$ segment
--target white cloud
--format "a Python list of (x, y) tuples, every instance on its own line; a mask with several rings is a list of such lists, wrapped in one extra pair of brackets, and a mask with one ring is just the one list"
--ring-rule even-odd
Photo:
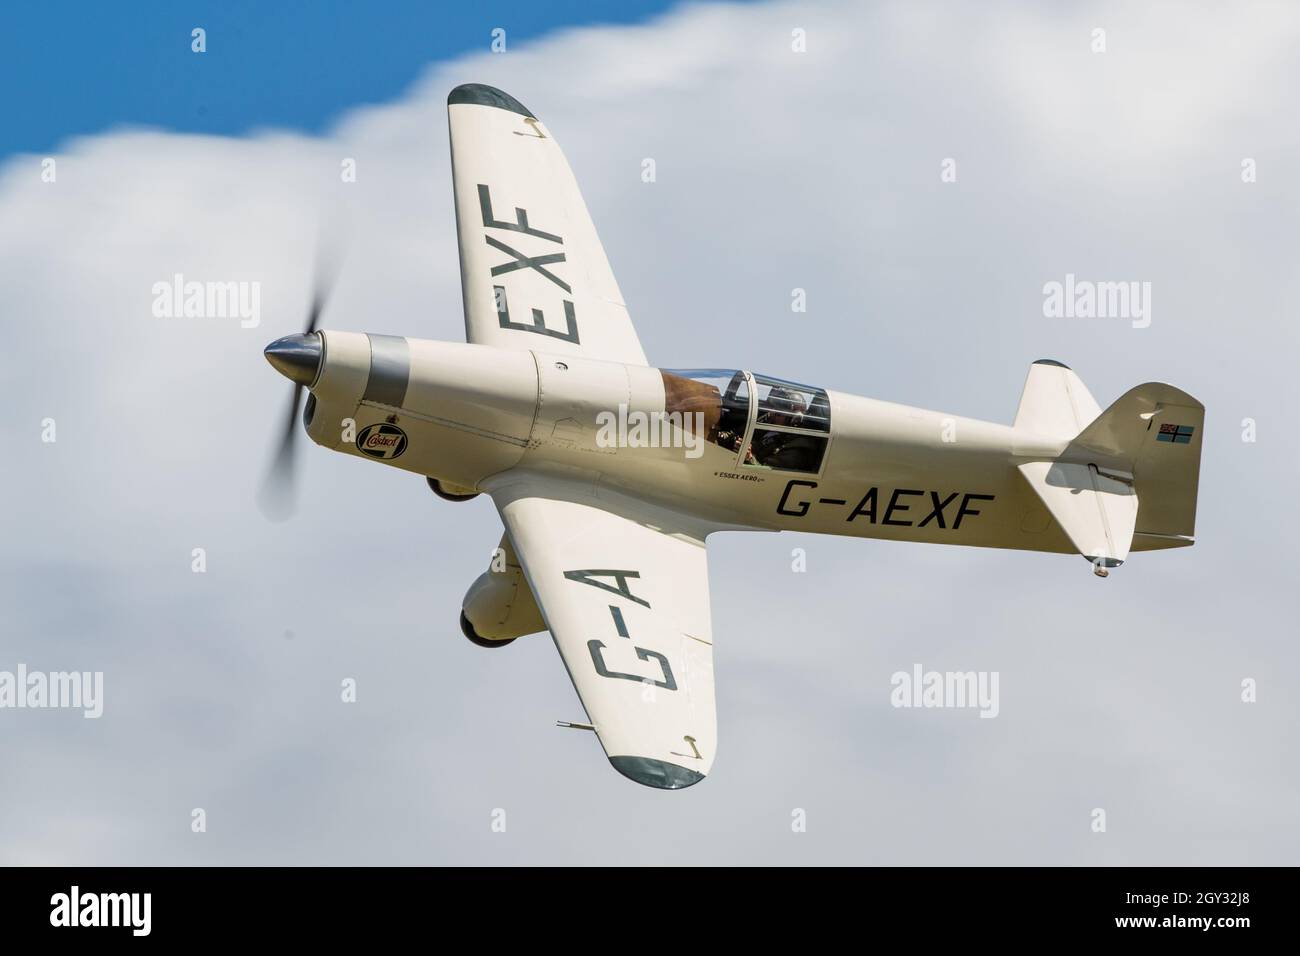
[[(273, 132), (242, 140), (132, 130), (73, 141), (58, 157), (58, 182), (41, 183), (39, 157), (16, 157), (0, 172), (0, 297), (5, 307), (3, 488), (10, 507), (0, 554), (6, 617), (0, 665), (105, 670), (105, 715), (1, 712), (10, 768), (0, 789), (3, 862), (803, 862), (1274, 863), (1295, 861), (1297, 772), (1285, 759), (1298, 715), (1290, 581), (1294, 454), (1285, 411), (1294, 404), (1296, 167), (1294, 9), (1103, 5), (1074, 8), (789, 4), (686, 8), (646, 26), (567, 31), (539, 43), (437, 66), (400, 102), (353, 112), (321, 140)], [(348, 253), (325, 326), (450, 339), (463, 335), (443, 106), (448, 89), (468, 79), (504, 87), (541, 115), (569, 153), (652, 361), (671, 366), (742, 365), (857, 393), (1009, 421), (1029, 361), (1052, 356), (1074, 365), (1104, 405), (1137, 381), (1168, 378), (1204, 400), (1209, 411), (1197, 548), (1138, 557), (1103, 583), (1078, 559), (787, 536), (722, 536), (711, 543), (721, 752), (709, 781), (678, 796), (645, 792), (613, 773), (589, 736), (552, 729), (581, 710), (545, 637), (484, 653), (458, 635), (458, 603), (500, 535), (490, 504), (446, 505), (411, 477), (304, 446), (302, 508), (289, 524), (266, 525), (252, 501), (289, 393), (259, 351), (303, 321), (318, 231), (345, 239)], [(1003, 673), (999, 719), (889, 708), (889, 674), (914, 663)], [(1042, 318), (1041, 285), (1066, 273), (1154, 283), (1152, 328)], [(236, 320), (155, 320), (152, 284), (174, 275), (262, 282), (262, 327), (243, 331)], [(1241, 677), (1260, 681), (1259, 704), (1237, 702)], [(1110, 833), (1088, 833), (1091, 807), (1108, 808)], [(1109, 52), (1087, 53), (1091, 26), (1107, 28)], [(1238, 421), (1258, 418), (1260, 442), (1240, 443)], [(808, 549), (809, 573), (790, 574), (789, 550)], [(190, 809), (208, 810), (209, 834), (189, 833)], [(338, 703), (342, 678), (358, 679), (359, 703)], [(808, 289), (809, 313), (789, 313), (791, 288)], [(1243, 156), (1259, 160), (1260, 182), (1239, 182)], [(208, 574), (190, 573), (191, 548), (207, 548)], [(792, 808), (808, 810), (808, 834), (790, 834)], [(508, 810), (507, 834), (488, 831), (493, 807)], [(808, 30), (808, 53), (789, 52), (792, 28)], [(939, 183), (943, 158), (957, 158), (958, 183)], [(339, 182), (344, 157), (357, 159), (358, 183)], [(57, 419), (58, 443), (39, 442), (44, 417)], [(644, 157), (657, 159), (658, 182), (639, 181)]]

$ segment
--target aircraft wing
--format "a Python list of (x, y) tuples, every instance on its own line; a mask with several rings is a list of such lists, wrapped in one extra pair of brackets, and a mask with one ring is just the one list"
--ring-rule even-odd
[(453, 179), (467, 341), (501, 348), (534, 349), (640, 365), (647, 364), (617, 284), (574, 177), (561, 150), (544, 125), (513, 97), (488, 85), (470, 84), (454, 88), (448, 99)]
[(704, 528), (679, 514), (629, 499), (597, 497), (589, 485), (509, 473), (490, 488), (543, 616), (603, 748), (616, 770), (638, 783), (661, 789), (680, 789), (698, 782), (711, 769), (716, 743), (711, 634)]

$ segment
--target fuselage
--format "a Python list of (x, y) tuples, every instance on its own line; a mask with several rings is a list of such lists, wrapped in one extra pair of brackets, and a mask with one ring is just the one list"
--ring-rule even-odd
[(512, 469), (550, 471), (606, 491), (670, 505), (709, 526), (798, 531), (899, 540), (1060, 552), (1074, 550), (1015, 469), (1023, 461), (1056, 457), (1063, 444), (1011, 427), (793, 383), (735, 370), (674, 371), (530, 351), (345, 332), (325, 332), (323, 357), (306, 418), (309, 435), (321, 445), (430, 477), (461, 492), (486, 491)]

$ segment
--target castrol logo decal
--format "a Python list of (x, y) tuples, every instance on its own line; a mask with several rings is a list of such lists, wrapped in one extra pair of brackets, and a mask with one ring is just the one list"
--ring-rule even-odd
[(407, 436), (401, 428), (387, 423), (369, 425), (361, 431), (356, 440), (356, 446), (360, 452), (370, 457), (383, 460), (391, 460), (400, 456), (407, 448)]

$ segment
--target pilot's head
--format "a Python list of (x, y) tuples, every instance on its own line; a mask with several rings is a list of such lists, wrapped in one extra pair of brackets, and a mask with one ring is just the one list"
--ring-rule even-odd
[(770, 389), (766, 403), (769, 409), (762, 420), (775, 425), (792, 426), (799, 424), (807, 408), (804, 398), (797, 393), (778, 386)]

